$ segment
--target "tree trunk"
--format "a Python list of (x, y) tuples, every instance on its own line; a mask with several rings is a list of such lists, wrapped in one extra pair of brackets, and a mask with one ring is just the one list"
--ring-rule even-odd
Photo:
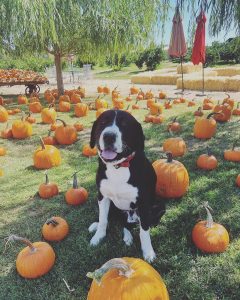
[(58, 52), (54, 54), (55, 64), (56, 70), (57, 86), (59, 94), (59, 95), (63, 95), (64, 93), (64, 87), (63, 82), (62, 69), (61, 58), (61, 54)]

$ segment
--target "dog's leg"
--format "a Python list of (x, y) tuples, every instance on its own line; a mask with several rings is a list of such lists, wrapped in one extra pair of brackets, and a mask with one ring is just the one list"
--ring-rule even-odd
[(97, 231), (98, 226), (99, 222), (95, 222), (93, 223), (89, 226), (88, 231), (91, 233)]
[(98, 201), (99, 209), (99, 221), (97, 226), (97, 230), (95, 234), (92, 238), (90, 242), (90, 245), (95, 246), (99, 244), (100, 240), (106, 236), (106, 232), (108, 220), (108, 216), (110, 204), (110, 200), (107, 198), (103, 198), (102, 200)]
[(131, 245), (133, 241), (133, 237), (130, 231), (126, 228), (124, 228), (123, 231), (123, 240), (127, 246), (130, 246)]
[(143, 229), (141, 225), (140, 226), (140, 235), (141, 247), (143, 252), (143, 256), (146, 261), (151, 262), (155, 259), (156, 256), (152, 246), (151, 241), (149, 230), (149, 228), (146, 230)]

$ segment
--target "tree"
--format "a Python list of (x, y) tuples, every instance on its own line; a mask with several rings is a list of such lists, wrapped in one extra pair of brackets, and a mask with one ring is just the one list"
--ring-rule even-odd
[(165, 7), (167, 1), (155, 0), (41, 0), (1, 0), (0, 7), (1, 12), (0, 17), (0, 50), (8, 53), (12, 53), (17, 56), (28, 53), (41, 53), (45, 51), (54, 55), (56, 69), (58, 89), (61, 95), (64, 91), (62, 75), (61, 62), (62, 58), (70, 53), (80, 53), (82, 59), (91, 60), (91, 57), (98, 57), (119, 53), (128, 52), (133, 48), (147, 46), (156, 29), (156, 24), (161, 24), (162, 12), (163, 4)]

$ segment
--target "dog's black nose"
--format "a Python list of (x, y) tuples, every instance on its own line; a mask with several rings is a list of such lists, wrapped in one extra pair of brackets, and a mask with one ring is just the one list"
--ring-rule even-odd
[(115, 133), (111, 132), (105, 132), (103, 136), (103, 139), (105, 146), (111, 146), (115, 143), (116, 139), (116, 137)]

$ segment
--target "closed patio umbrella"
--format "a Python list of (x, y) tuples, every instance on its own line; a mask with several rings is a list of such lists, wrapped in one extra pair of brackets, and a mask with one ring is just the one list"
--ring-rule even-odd
[(198, 17), (197, 18), (197, 27), (195, 35), (194, 44), (192, 52), (192, 61), (194, 65), (199, 64), (201, 61), (202, 65), (202, 76), (203, 82), (202, 91), (202, 95), (200, 96), (204, 96), (204, 65), (206, 57), (205, 35), (205, 29), (206, 17), (204, 12), (202, 8), (201, 11)]
[(175, 14), (172, 21), (173, 23), (172, 29), (170, 42), (168, 52), (169, 56), (173, 57), (177, 57), (180, 58), (181, 67), (182, 79), (182, 94), (184, 90), (183, 79), (183, 70), (182, 68), (183, 56), (185, 56), (187, 52), (187, 48), (186, 44), (185, 39), (183, 28), (181, 14), (180, 16), (179, 4), (177, 4)]

